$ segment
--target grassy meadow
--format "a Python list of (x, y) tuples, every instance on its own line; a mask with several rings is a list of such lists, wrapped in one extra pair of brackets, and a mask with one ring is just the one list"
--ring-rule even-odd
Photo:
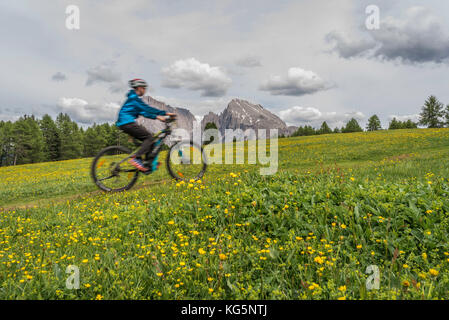
[[(279, 140), (279, 171), (273, 176), (260, 176), (258, 165), (210, 165), (202, 182), (180, 183), (171, 181), (164, 166), (148, 177), (142, 175), (134, 189), (125, 193), (106, 194), (97, 190), (89, 175), (91, 159), (84, 159), (0, 168), (0, 299), (443, 299), (449, 297), (449, 129), (420, 129), (288, 138)], [(77, 291), (66, 288), (66, 267), (75, 264), (80, 270), (80, 287)], [(366, 268), (373, 265), (379, 269), (379, 290), (368, 290)]]

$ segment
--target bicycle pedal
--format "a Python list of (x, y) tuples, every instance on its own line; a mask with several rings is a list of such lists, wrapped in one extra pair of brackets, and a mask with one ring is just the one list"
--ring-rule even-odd
[(151, 170), (149, 170), (145, 172), (141, 172), (145, 175), (149, 175), (154, 172), (150, 169)]

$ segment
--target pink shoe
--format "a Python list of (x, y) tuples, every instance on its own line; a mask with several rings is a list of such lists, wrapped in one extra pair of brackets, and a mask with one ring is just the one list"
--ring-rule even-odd
[(134, 157), (130, 158), (127, 162), (136, 168), (140, 171), (142, 172), (146, 172), (150, 170), (150, 169), (144, 166), (141, 160)]

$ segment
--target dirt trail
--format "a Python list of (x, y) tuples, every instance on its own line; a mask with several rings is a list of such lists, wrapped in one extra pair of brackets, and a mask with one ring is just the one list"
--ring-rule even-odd
[[(35, 200), (27, 202), (21, 204), (0, 206), (0, 212), (5, 211), (11, 211), (21, 209), (29, 209), (33, 208), (59, 204), (70, 201), (78, 200), (82, 198), (96, 196), (105, 193), (100, 190), (93, 191), (71, 195), (60, 196)], [(164, 179), (162, 180), (152, 181), (141, 185), (135, 186), (129, 191), (137, 190), (146, 188), (155, 185), (171, 181), (170, 179)]]

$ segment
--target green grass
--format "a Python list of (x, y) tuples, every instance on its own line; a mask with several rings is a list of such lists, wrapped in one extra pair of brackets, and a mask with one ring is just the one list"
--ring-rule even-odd
[[(0, 198), (5, 209), (0, 211), (0, 298), (75, 299), (361, 299), (423, 299), (446, 298), (449, 292), (449, 252), (448, 237), (449, 215), (448, 184), (449, 130), (405, 130), (279, 139), (279, 172), (272, 176), (261, 176), (256, 165), (212, 165), (201, 183), (179, 184), (169, 181), (165, 170), (142, 180), (133, 191), (116, 194), (97, 193), (89, 176), (89, 159), (0, 168)], [(69, 265), (79, 266), (81, 289), (67, 290), (65, 269)], [(376, 264), (380, 271), (380, 290), (366, 289), (366, 267)]]

